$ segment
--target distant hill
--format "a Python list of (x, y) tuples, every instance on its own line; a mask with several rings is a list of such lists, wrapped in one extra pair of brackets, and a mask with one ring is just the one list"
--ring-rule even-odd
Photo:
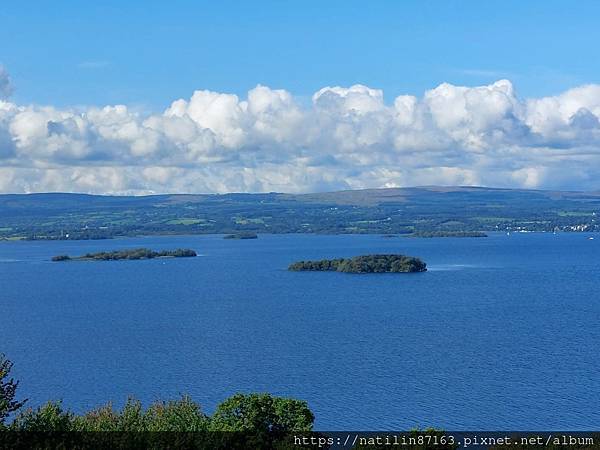
[(493, 231), (497, 230), (566, 231), (597, 231), (596, 214), (600, 212), (600, 192), (552, 191), (474, 187), (452, 187), (427, 186), (420, 187), (358, 190), (296, 195), (280, 193), (252, 194), (229, 194), (126, 196), (105, 196), (61, 193), (17, 194), (0, 195), (0, 238), (85, 239), (141, 234), (198, 233), (232, 233), (245, 232), (268, 233), (306, 232), (323, 233), (407, 233), (437, 231)]

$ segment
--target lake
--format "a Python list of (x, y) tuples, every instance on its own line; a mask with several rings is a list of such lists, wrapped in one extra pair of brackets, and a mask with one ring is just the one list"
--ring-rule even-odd
[[(261, 235), (258, 240), (225, 240), (220, 236), (175, 236), (131, 238), (101, 241), (56, 241), (0, 242), (0, 349), (15, 363), (14, 376), (22, 381), (18, 390), (35, 406), (50, 399), (63, 399), (65, 406), (79, 412), (112, 400), (118, 406), (131, 394), (146, 402), (189, 394), (210, 414), (219, 402), (236, 392), (265, 392), (307, 400), (316, 417), (316, 429), (402, 429), (431, 426), (453, 429), (597, 429), (600, 425), (600, 275), (600, 238), (582, 234), (527, 234), (494, 234), (487, 238), (385, 238), (375, 235)], [(321, 272), (287, 272), (287, 265), (297, 260), (342, 257), (373, 253), (401, 253), (424, 258), (430, 270), (426, 273), (357, 275)], [(84, 253), (142, 246), (154, 249), (193, 248), (200, 257), (138, 261), (50, 263), (51, 255)]]

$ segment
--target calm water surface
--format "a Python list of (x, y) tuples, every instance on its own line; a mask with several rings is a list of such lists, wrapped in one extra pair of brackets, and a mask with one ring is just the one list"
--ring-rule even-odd
[[(188, 393), (210, 413), (219, 401), (236, 392), (264, 391), (307, 400), (315, 413), (318, 429), (404, 429), (416, 426), (435, 426), (450, 429), (596, 429), (600, 427), (600, 276), (600, 238), (581, 234), (550, 234), (494, 235), (488, 238), (388, 239), (376, 236), (263, 235), (257, 240), (224, 240), (219, 236), (149, 237), (105, 241), (0, 243), (0, 349), (15, 362), (15, 376), (21, 380), (20, 391), (35, 405), (50, 399), (63, 399), (65, 405), (79, 412), (111, 400), (119, 406), (131, 394), (147, 402)], [(424, 258), (431, 270), (424, 274), (362, 275), (287, 272), (285, 267), (294, 260), (348, 256), (378, 252), (399, 252)], [(199, 258), (140, 261), (51, 263), (50, 256), (135, 247), (165, 248), (188, 247), (199, 251)]]

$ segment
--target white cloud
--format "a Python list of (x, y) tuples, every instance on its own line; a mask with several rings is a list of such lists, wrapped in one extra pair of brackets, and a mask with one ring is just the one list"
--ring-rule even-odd
[(353, 188), (384, 187), (433, 184), (486, 185), (535, 188), (600, 189), (600, 183), (594, 175), (600, 170), (600, 85), (581, 86), (549, 98), (519, 99), (510, 80), (501, 80), (487, 86), (465, 87), (444, 83), (418, 97), (403, 94), (386, 104), (383, 91), (360, 85), (348, 87), (325, 87), (314, 94), (310, 106), (301, 106), (288, 91), (258, 85), (242, 99), (235, 95), (202, 90), (194, 92), (190, 98), (176, 100), (162, 113), (143, 116), (123, 105), (77, 109), (60, 109), (49, 106), (19, 105), (0, 99), (0, 192), (69, 191), (108, 193), (268, 191), (304, 192)]

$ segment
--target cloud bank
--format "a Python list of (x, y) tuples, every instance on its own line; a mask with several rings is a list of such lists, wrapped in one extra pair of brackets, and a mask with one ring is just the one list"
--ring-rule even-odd
[(29, 192), (56, 191), (131, 194), (159, 192), (308, 192), (343, 189), (391, 187), (434, 184), (542, 188), (600, 189), (600, 85), (580, 86), (553, 97), (520, 99), (510, 81), (503, 79), (487, 86), (465, 87), (444, 83), (418, 97), (404, 94), (387, 103), (381, 90), (359, 85), (348, 87), (326, 87), (313, 94), (311, 103), (305, 106), (286, 91), (258, 85), (242, 99), (235, 95), (204, 90), (195, 91), (189, 99), (176, 100), (162, 113), (142, 115), (123, 105), (62, 110), (51, 106), (19, 105), (7, 100), (10, 84), (5, 70), (0, 75), (0, 138), (0, 192)]

